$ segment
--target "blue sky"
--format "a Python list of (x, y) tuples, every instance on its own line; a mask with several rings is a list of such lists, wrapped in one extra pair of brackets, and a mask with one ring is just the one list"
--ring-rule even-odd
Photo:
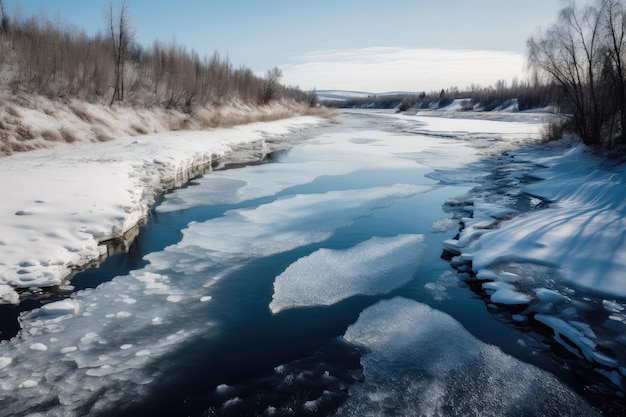
[[(228, 57), (236, 67), (243, 65), (261, 74), (276, 65), (284, 70), (284, 82), (306, 89), (346, 89), (377, 92), (403, 90), (419, 91), (446, 88), (454, 85), (464, 88), (472, 83), (491, 84), (500, 79), (510, 80), (515, 76), (523, 77), (523, 58), (526, 40), (541, 27), (545, 28), (555, 21), (561, 4), (559, 0), (528, 0), (518, 1), (496, 0), (313, 0), (309, 1), (283, 0), (130, 0), (132, 18), (138, 43), (149, 45), (156, 39), (164, 41), (174, 40), (204, 55), (212, 55), (214, 51)], [(104, 10), (109, 0), (3, 0), (11, 13), (19, 3), (24, 17), (41, 12), (52, 18), (60, 16), (67, 22), (85, 28), (89, 34), (104, 29)]]

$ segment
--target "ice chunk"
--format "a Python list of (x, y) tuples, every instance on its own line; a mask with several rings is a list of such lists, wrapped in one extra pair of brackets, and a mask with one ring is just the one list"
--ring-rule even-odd
[(38, 381), (30, 380), (26, 380), (20, 384), (19, 387), (22, 388), (30, 388), (35, 387), (38, 385)]
[(39, 351), (46, 351), (48, 348), (45, 344), (41, 343), (35, 343), (30, 346), (31, 351), (32, 350)]
[(594, 416), (600, 415), (580, 397), (552, 375), (503, 353), (498, 348), (480, 342), (451, 317), (413, 300), (396, 298), (380, 302), (362, 312), (356, 323), (349, 327), (344, 336), (346, 341), (366, 348), (368, 352), (361, 359), (365, 379), (350, 386), (348, 400), (337, 410), (340, 415), (375, 416), (384, 415), (472, 415), (479, 416), (527, 415)]
[(459, 227), (459, 221), (456, 219), (447, 218), (443, 218), (438, 220), (433, 223), (432, 228), (434, 232), (444, 232), (456, 229)]
[(594, 340), (596, 336), (587, 332), (588, 326), (581, 327), (577, 322), (567, 322), (557, 317), (544, 314), (536, 314), (534, 319), (553, 329), (554, 333), (554, 339), (569, 351), (578, 356), (583, 357), (592, 363), (595, 359), (595, 350), (596, 344)]
[(603, 307), (608, 311), (614, 313), (620, 313), (624, 312), (625, 308), (624, 305), (621, 304), (611, 300), (603, 300), (602, 303)]
[(56, 316), (60, 316), (78, 313), (80, 306), (78, 302), (72, 299), (67, 299), (58, 301), (47, 304), (41, 307), (41, 313), (47, 315)]
[(424, 285), (424, 288), (428, 290), (431, 294), (434, 300), (439, 301), (451, 298), (450, 297), (447, 292), (447, 288), (458, 286), (459, 278), (459, 274), (451, 271), (447, 271), (440, 275), (435, 282), (429, 282)]
[(346, 250), (321, 249), (291, 264), (274, 282), (274, 293), (270, 308), (274, 314), (286, 309), (300, 306), (329, 305), (358, 294), (369, 295), (386, 293), (410, 281), (424, 251), (424, 235), (401, 235), (389, 238), (375, 237)]
[(538, 299), (544, 302), (551, 302), (555, 303), (560, 301), (565, 300), (565, 297), (561, 294), (555, 291), (544, 288), (538, 288), (534, 290), (536, 295)]
[(2, 369), (11, 364), (13, 360), (9, 357), (0, 357), (0, 369)]
[(515, 305), (528, 304), (531, 300), (530, 296), (517, 291), (513, 285), (505, 282), (487, 282), (482, 285), (483, 289), (484, 289), (491, 293), (490, 296), (492, 302), (499, 304)]
[(5, 304), (19, 304), (19, 295), (10, 285), (0, 284), (0, 303)]

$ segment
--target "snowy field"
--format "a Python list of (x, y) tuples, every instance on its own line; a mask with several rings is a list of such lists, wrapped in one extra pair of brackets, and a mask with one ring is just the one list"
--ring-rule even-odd
[(228, 153), (251, 142), (260, 141), (254, 152), (262, 153), (270, 148), (264, 142), (276, 141), (288, 133), (322, 123), (320, 118), (301, 117), (281, 121), (243, 125), (237, 127), (194, 132), (186, 131), (123, 138), (103, 143), (70, 145), (0, 157), (0, 181), (5, 196), (0, 201), (0, 246), (2, 253), (0, 260), (0, 302), (16, 303), (20, 300), (14, 288), (33, 289), (63, 284), (73, 269), (104, 256), (107, 247), (99, 244), (104, 241), (121, 236), (145, 217), (157, 194), (168, 188), (183, 184), (195, 172), (214, 163)]

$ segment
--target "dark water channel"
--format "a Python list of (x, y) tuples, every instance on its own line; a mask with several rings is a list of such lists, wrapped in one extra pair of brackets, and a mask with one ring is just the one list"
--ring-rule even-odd
[[(71, 282), (77, 291), (93, 288), (94, 298), (101, 284), (152, 264), (147, 254), (157, 254), (150, 271), (170, 276), (171, 288), (189, 299), (196, 289), (210, 295), (210, 301), (173, 311), (172, 329), (192, 329), (193, 336), (145, 364), (144, 371), (155, 377), (138, 391), (89, 412), (96, 415), (163, 416), (258, 415), (327, 415), (336, 412), (351, 395), (350, 387), (368, 379), (360, 361), (366, 350), (346, 342), (342, 337), (366, 309), (382, 301), (400, 297), (427, 305), (452, 317), (481, 342), (499, 347), (506, 354), (552, 373), (580, 394), (587, 395), (584, 382), (562, 367), (539, 337), (512, 323), (509, 316), (488, 310), (481, 294), (461, 279), (442, 251), (444, 241), (458, 233), (457, 213), (449, 201), (472, 190), (497, 164), (480, 160), (467, 167), (469, 174), (448, 182), (440, 174), (455, 167), (430, 166), (413, 155), (423, 152), (425, 146), (412, 142), (438, 140), (404, 132), (403, 126), (376, 116), (344, 115), (341, 124), (324, 129), (287, 152), (277, 153), (260, 165), (213, 173), (163, 197), (163, 211), (157, 205), (127, 252), (110, 256), (96, 268), (77, 273)], [(414, 269), (390, 290), (355, 290), (348, 297), (326, 305), (293, 306), (274, 314), (268, 306), (275, 295), (274, 283), (291, 265), (323, 249), (341, 257), (353, 252), (343, 252), (375, 237), (392, 239), (404, 235), (422, 235), (422, 241)], [(185, 248), (163, 261), (163, 249), (196, 235), (182, 233), (191, 224), (202, 227), (202, 237), (219, 241), (212, 246), (193, 245), (189, 260), (181, 260)], [(245, 242), (247, 234), (254, 240), (258, 229), (268, 222), (256, 212), (270, 206), (277, 238), (267, 242), (279, 248), (265, 251), (263, 242)], [(15, 314), (37, 307), (40, 301), (30, 300), (15, 308), (3, 310), (2, 335), (16, 334)], [(309, 218), (292, 214), (306, 209), (308, 204), (292, 205), (298, 198), (324, 199), (331, 195), (325, 214)], [(248, 223), (242, 223), (241, 239), (217, 235), (224, 229), (223, 222), (237, 216), (255, 214)], [(310, 271), (310, 280), (341, 285), (341, 275), (331, 276), (321, 267)], [(371, 199), (356, 208), (350, 202), (354, 190), (374, 190)], [(390, 196), (385, 190), (398, 184), (416, 187), (417, 192)], [(291, 245), (295, 235), (328, 231), (326, 236)], [(220, 267), (210, 262), (227, 257), (221, 252), (230, 254)], [(358, 268), (357, 261), (345, 258), (345, 264)], [(302, 172), (299, 167), (309, 164), (314, 172)], [(217, 188), (222, 199), (216, 203), (212, 196)], [(259, 245), (259, 254), (240, 254), (247, 250), (256, 250)], [(204, 280), (205, 285), (189, 284), (191, 280)], [(434, 159), (440, 149), (428, 149)], [(239, 185), (239, 195), (231, 189), (233, 184)], [(210, 257), (205, 266), (202, 253)], [(526, 204), (523, 195), (517, 204)], [(232, 249), (237, 244), (247, 249)], [(138, 339), (150, 333), (138, 333)]]

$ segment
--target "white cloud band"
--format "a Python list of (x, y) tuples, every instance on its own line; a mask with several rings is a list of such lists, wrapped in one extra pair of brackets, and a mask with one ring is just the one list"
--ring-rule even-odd
[(515, 77), (523, 78), (525, 61), (523, 54), (512, 52), (477, 50), (409, 49), (392, 47), (378, 47), (357, 49), (316, 51), (297, 57), (294, 64), (282, 66), (285, 84), (298, 86), (304, 89), (337, 89), (376, 92), (403, 91), (431, 91), (454, 86), (464, 88), (472, 84), (490, 85), (501, 79), (509, 81)]

